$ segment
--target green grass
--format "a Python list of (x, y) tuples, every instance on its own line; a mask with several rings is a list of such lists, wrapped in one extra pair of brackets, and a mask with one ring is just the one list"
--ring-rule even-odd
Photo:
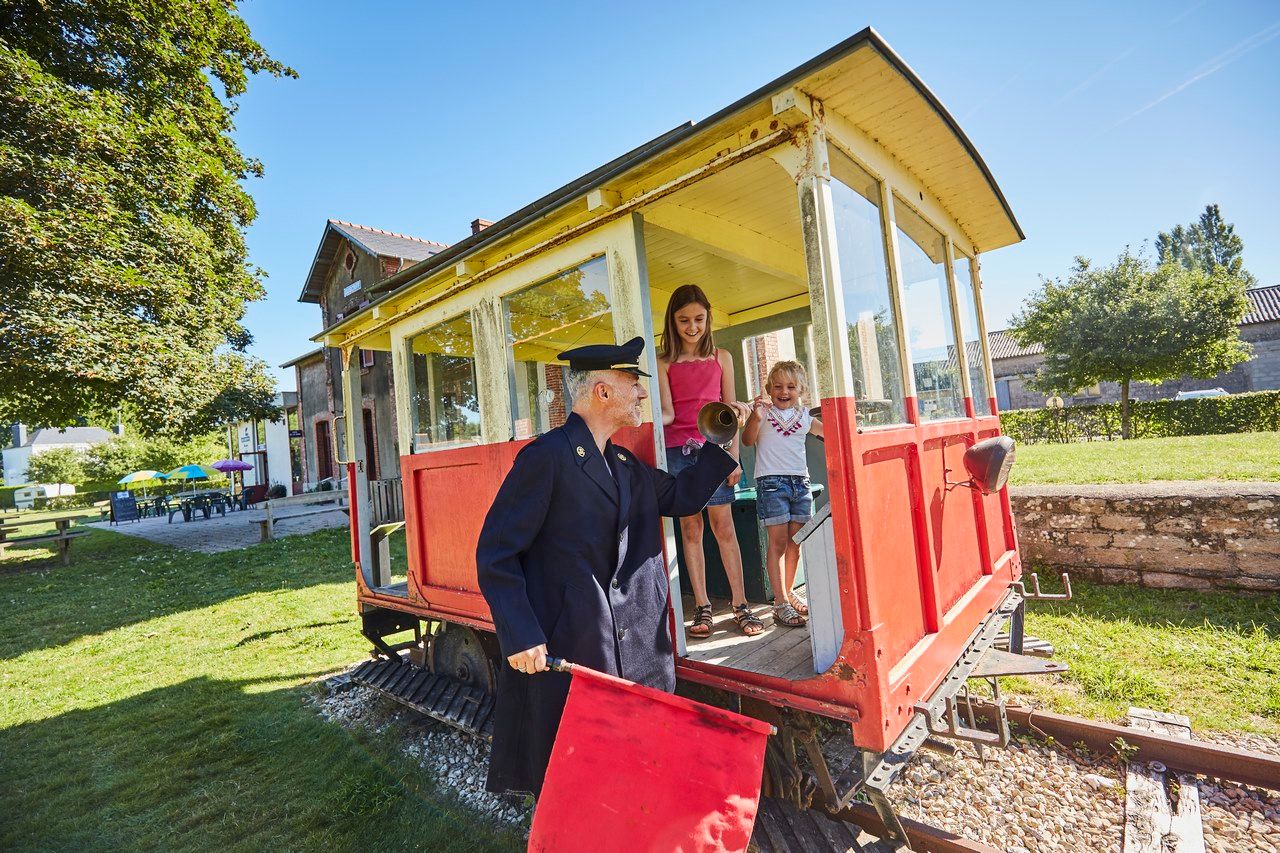
[(1073, 582), (1074, 600), (1061, 604), (1027, 604), (1026, 631), (1054, 643), (1058, 659), (1067, 662), (1071, 669), (1063, 675), (1011, 680), (1007, 687), (1054, 710), (1103, 720), (1120, 721), (1130, 705), (1188, 715), (1194, 729), (1255, 732), (1280, 736), (1280, 596), (1147, 589)]
[(1037, 483), (1132, 483), (1159, 480), (1280, 480), (1280, 432), (1251, 433), (1062, 444), (1028, 444), (1019, 446), (1010, 481), (1015, 485)]
[(518, 840), (455, 805), (396, 749), (397, 733), (352, 732), (321, 719), (308, 701), (314, 679), (360, 658), (368, 648), (358, 633), (345, 529), (293, 537), (231, 553), (203, 556), (96, 529), (75, 544), (69, 568), (53, 566), (51, 552), (34, 549), (11, 551), (0, 564), (0, 791), (0, 849), (359, 849), (499, 850), (522, 847)]

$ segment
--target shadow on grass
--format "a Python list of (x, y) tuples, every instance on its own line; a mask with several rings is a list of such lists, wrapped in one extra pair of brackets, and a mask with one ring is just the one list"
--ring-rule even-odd
[[(74, 545), (71, 566), (58, 566), (56, 557), (45, 560), (29, 557), (30, 552), (13, 552), (0, 562), (0, 660), (13, 658), (31, 651), (61, 645), (79, 637), (96, 634), (166, 615), (202, 608), (251, 593), (343, 582), (355, 583), (347, 530), (338, 528), (282, 539), (236, 551), (209, 554), (180, 550), (104, 530), (93, 530)], [(21, 567), (22, 571), (1, 571), (12, 566)]]
[(355, 733), (325, 721), (305, 700), (309, 688), (270, 689), (270, 683), (213, 680), (203, 676), (106, 705), (0, 730), (0, 849), (349, 849), (514, 850), (523, 846), (517, 838), (441, 802), (417, 766), (388, 744), (395, 738)]

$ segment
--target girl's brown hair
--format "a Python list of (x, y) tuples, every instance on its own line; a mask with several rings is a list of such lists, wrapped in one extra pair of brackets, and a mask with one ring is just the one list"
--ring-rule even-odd
[(764, 390), (767, 395), (774, 382), (775, 376), (779, 374), (786, 374), (795, 381), (798, 386), (798, 397), (801, 405), (803, 405), (808, 395), (809, 390), (806, 371), (802, 365), (795, 361), (788, 360), (775, 363), (770, 370), (767, 377)]
[(698, 358), (706, 358), (714, 355), (716, 351), (711, 326), (711, 305), (703, 290), (695, 284), (687, 284), (679, 287), (671, 294), (665, 313), (663, 332), (658, 356), (669, 363), (675, 363), (681, 352), (679, 339), (675, 325), (675, 313), (689, 304), (696, 303), (702, 306), (707, 312), (705, 333), (699, 342), (697, 352)]

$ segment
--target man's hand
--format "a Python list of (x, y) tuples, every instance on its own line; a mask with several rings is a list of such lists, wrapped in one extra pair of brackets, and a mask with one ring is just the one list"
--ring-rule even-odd
[(507, 657), (510, 666), (517, 671), (530, 674), (548, 670), (547, 661), (547, 646), (543, 644)]
[(751, 416), (752, 408), (746, 404), (738, 401), (732, 401), (727, 403), (734, 411), (740, 426)]

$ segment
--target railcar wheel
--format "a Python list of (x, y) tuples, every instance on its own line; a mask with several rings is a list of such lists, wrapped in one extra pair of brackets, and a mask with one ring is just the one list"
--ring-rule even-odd
[(432, 672), (448, 676), (492, 695), (496, 686), (496, 674), (494, 666), (475, 631), (467, 627), (454, 624), (445, 624), (440, 632), (431, 639), (430, 658), (430, 668)]

